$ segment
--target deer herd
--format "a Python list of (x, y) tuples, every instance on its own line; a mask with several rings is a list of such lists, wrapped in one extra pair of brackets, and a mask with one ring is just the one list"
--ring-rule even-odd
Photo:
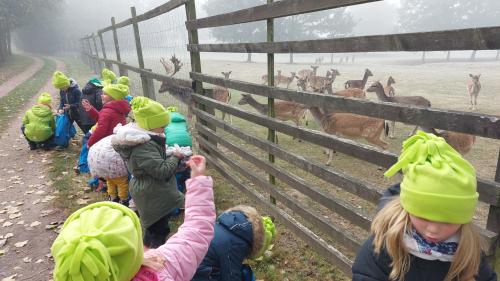
[[(353, 139), (362, 139), (382, 149), (386, 149), (389, 145), (382, 137), (394, 138), (395, 122), (356, 114), (341, 112), (328, 112), (325, 108), (313, 107), (289, 101), (276, 100), (274, 106), (275, 118), (282, 121), (291, 121), (297, 126), (301, 126), (301, 120), (305, 119), (308, 110), (325, 133)], [(284, 75), (279, 69), (275, 79), (276, 86), (282, 85), (289, 89), (296, 78), (297, 90), (362, 99), (366, 99), (366, 93), (373, 93), (380, 102), (403, 104), (426, 108), (431, 107), (431, 101), (421, 96), (403, 96), (397, 95), (394, 85), (397, 81), (390, 75), (385, 86), (377, 81), (367, 87), (368, 78), (374, 74), (366, 68), (361, 80), (349, 80), (344, 83), (344, 88), (338, 91), (334, 91), (333, 84), (336, 78), (342, 74), (336, 69), (328, 69), (325, 76), (318, 75), (318, 66), (313, 65), (308, 69), (303, 69), (296, 72), (290, 72), (289, 76)], [(442, 137), (459, 152), (463, 154), (468, 153), (475, 142), (475, 136), (449, 131), (438, 131), (433, 128), (422, 128), (423, 130)], [(479, 81), (480, 75), (469, 75), (470, 79), (467, 83), (467, 90), (471, 101), (470, 109), (477, 110), (477, 98), (482, 86)], [(268, 115), (268, 105), (260, 103), (249, 94), (243, 94), (238, 104), (251, 106), (261, 114)], [(212, 98), (220, 102), (229, 103), (231, 98), (229, 89), (217, 86), (212, 90)], [(175, 97), (187, 105), (189, 110), (193, 103), (188, 95), (181, 95), (172, 90), (167, 82), (163, 82), (159, 93), (168, 91)], [(162, 57), (161, 62), (169, 76), (173, 76), (181, 69), (182, 65), (174, 55), (171, 60), (172, 67)], [(262, 84), (268, 84), (268, 75), (261, 75)], [(330, 150), (326, 166), (331, 163), (333, 154)], [(224, 79), (228, 79), (232, 72), (222, 72)], [(418, 126), (413, 129), (410, 136), (416, 132)], [(223, 121), (226, 115), (222, 112)], [(230, 115), (229, 120), (232, 125), (232, 119)]]

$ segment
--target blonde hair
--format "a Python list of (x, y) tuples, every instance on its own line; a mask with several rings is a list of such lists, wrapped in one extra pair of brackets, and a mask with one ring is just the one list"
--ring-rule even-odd
[[(392, 260), (390, 265), (391, 269), (389, 279), (403, 281), (410, 268), (410, 255), (404, 244), (403, 239), (404, 234), (412, 228), (409, 213), (404, 210), (400, 202), (400, 198), (398, 197), (391, 201), (378, 213), (374, 219), (371, 227), (371, 231), (374, 236), (373, 244), (375, 253), (379, 255), (384, 248)], [(474, 281), (479, 269), (481, 258), (481, 251), (480, 238), (473, 225), (469, 223), (461, 226), (460, 231), (461, 235), (456, 253), (444, 281), (450, 281), (454, 280), (461, 281)]]

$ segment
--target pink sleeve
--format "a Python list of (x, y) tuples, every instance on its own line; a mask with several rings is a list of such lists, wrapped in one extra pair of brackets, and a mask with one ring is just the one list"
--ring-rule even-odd
[(211, 177), (202, 176), (187, 180), (187, 192), (185, 202), (185, 216), (184, 223), (179, 227), (178, 232), (174, 235), (163, 245), (157, 249), (146, 252), (145, 255), (156, 254), (161, 254), (166, 258), (165, 269), (158, 273), (159, 280), (191, 280), (195, 273), (199, 265), (207, 253), (209, 246), (214, 234), (214, 226), (216, 215), (213, 194), (213, 182)]

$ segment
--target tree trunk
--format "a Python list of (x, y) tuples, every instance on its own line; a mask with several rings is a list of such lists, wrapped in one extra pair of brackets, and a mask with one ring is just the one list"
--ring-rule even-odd
[(496, 60), (499, 60), (500, 58), (500, 50), (497, 50)]
[(473, 51), (470, 58), (471, 61), (475, 61), (476, 57), (476, 54), (477, 50), (473, 50)]
[(290, 62), (288, 63), (293, 64), (294, 62), (294, 54), (292, 53), (289, 54), (290, 60)]
[(9, 28), (7, 35), (7, 42), (8, 54), (11, 55), (12, 55), (12, 45), (11, 32)]
[(355, 54), (353, 54), (352, 57), (352, 61), (350, 62), (354, 64), (355, 60)]
[(424, 50), (422, 54), (422, 60), (421, 58), (422, 63), (425, 63), (426, 57), (426, 53)]
[(334, 55), (332, 52), (330, 60), (331, 62), (329, 63), (333, 64), (334, 62)]
[(449, 61), (450, 61), (451, 51), (448, 51), (447, 54), (446, 60)]
[(248, 63), (252, 62), (252, 53), (248, 53), (247, 56), (247, 61)]

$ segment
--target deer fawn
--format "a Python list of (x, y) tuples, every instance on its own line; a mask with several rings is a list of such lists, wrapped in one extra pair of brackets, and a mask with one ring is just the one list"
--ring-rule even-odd
[(477, 75), (469, 74), (470, 79), (467, 83), (467, 90), (470, 97), (470, 102), (471, 104), (470, 109), (475, 110), (477, 110), (477, 98), (481, 89), (481, 84), (479, 80), (481, 75), (482, 74)]
[[(213, 89), (213, 98), (221, 102), (228, 103), (229, 103), (231, 98), (231, 94), (228, 88), (217, 86)], [(228, 71), (230, 72), (221, 72), (225, 79), (229, 79), (229, 77), (232, 72), (233, 71)], [(226, 113), (222, 111), (222, 119), (224, 122), (226, 114)], [(228, 113), (229, 117), (230, 124), (232, 124), (232, 117)]]

